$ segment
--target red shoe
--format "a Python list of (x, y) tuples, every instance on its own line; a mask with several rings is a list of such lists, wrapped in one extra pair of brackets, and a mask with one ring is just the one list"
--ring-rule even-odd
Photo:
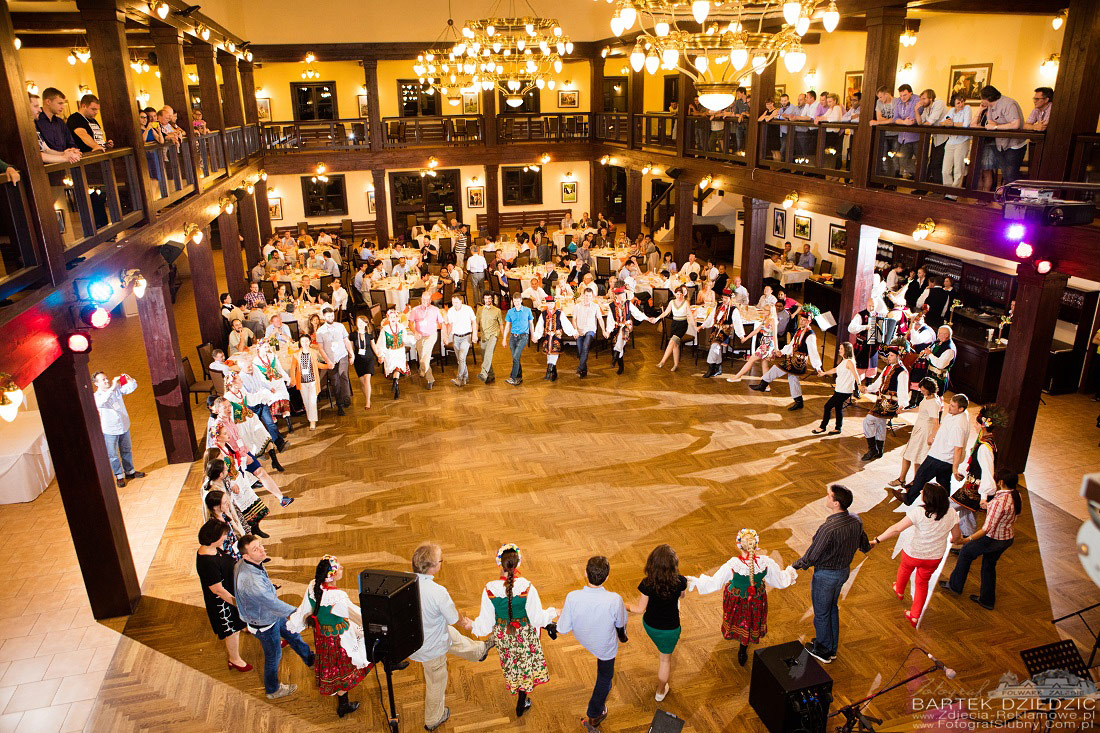
[(919, 617), (913, 617), (909, 611), (905, 611), (904, 616), (915, 629), (919, 619)]
[(240, 666), (236, 665), (231, 662), (227, 662), (229, 670), (234, 670), (240, 672), (248, 672), (254, 669), (252, 665), (246, 662), (244, 666)]
[(895, 583), (892, 583), (891, 586), (892, 590), (899, 600), (904, 600), (904, 591), (899, 591)]

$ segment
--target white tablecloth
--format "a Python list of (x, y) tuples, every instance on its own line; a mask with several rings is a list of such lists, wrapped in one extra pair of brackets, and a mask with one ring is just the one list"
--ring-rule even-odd
[[(573, 235), (573, 241), (579, 245), (587, 233), (598, 233), (596, 229), (590, 228), (584, 230), (575, 228), (568, 232)], [(560, 250), (565, 245), (565, 236), (567, 232), (559, 229), (551, 234), (555, 246)]]
[(10, 423), (0, 421), (0, 505), (33, 501), (54, 480), (54, 470), (39, 411), (21, 409), (16, 420)]
[(769, 259), (764, 261), (764, 277), (778, 279), (783, 286), (802, 283), (812, 274), (812, 270), (796, 266), (788, 267), (777, 267), (773, 261)]

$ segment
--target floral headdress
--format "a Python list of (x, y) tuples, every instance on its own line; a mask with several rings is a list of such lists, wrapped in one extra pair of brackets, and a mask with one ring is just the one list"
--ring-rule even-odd
[(331, 582), (339, 571), (341, 566), (338, 560), (335, 556), (328, 554), (323, 556), (322, 560), (326, 560), (330, 563), (330, 568), (324, 582)]
[(498, 566), (502, 566), (502, 555), (506, 552), (511, 551), (516, 553), (517, 557), (517, 561), (516, 566), (518, 567), (521, 562), (521, 555), (519, 547), (514, 543), (507, 543), (500, 547), (496, 555), (496, 562)]
[(738, 533), (736, 537), (737, 544), (742, 551), (748, 555), (746, 564), (749, 570), (749, 584), (748, 593), (750, 597), (755, 594), (756, 552), (759, 542), (759, 537), (756, 530), (748, 528), (743, 528)]
[(1008, 419), (1007, 411), (1003, 408), (996, 404), (990, 404), (982, 407), (977, 416), (976, 420), (979, 425), (987, 430), (991, 431), (996, 428), (1002, 428), (1007, 425)]
[(802, 312), (808, 316), (812, 320), (816, 318), (822, 314), (820, 310), (817, 306), (808, 303), (802, 306)]

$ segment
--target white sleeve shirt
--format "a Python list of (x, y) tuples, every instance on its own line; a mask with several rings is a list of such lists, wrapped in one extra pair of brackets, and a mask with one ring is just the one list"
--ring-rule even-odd
[(450, 648), (451, 642), (447, 627), (458, 622), (459, 616), (457, 609), (446, 588), (435, 582), (433, 576), (417, 573), (422, 617), (423, 645), (409, 657), (412, 661), (425, 662), (445, 655)]
[(952, 464), (954, 459), (954, 452), (956, 448), (965, 448), (969, 439), (970, 427), (969, 418), (965, 411), (954, 415), (948, 414), (945, 410), (941, 416), (940, 425), (927, 456)]
[(450, 308), (446, 313), (444, 317), (445, 322), (450, 326), (454, 335), (463, 336), (472, 334), (476, 319), (473, 309), (467, 305), (463, 304), (459, 306)]

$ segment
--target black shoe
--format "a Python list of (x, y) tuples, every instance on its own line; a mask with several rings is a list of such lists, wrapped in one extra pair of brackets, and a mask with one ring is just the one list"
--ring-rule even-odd
[(544, 627), (548, 637), (552, 640), (557, 640), (558, 632), (556, 622), (551, 622)]
[(293, 433), (294, 431), (293, 426), (291, 420), (289, 416), (283, 416), (285, 421), (288, 429), (288, 434)]
[(975, 602), (983, 608), (990, 611), (994, 610), (994, 606), (986, 604), (981, 600), (979, 595), (975, 594), (971, 594), (969, 597), (971, 601)]
[(823, 652), (818, 649), (815, 642), (805, 642), (804, 647), (809, 654), (824, 664), (829, 664), (835, 661), (836, 656), (835, 653), (830, 655)]
[(123, 477), (115, 477), (117, 488), (121, 488), (126, 486), (126, 479)]
[(868, 450), (861, 458), (862, 461), (869, 461), (874, 460), (878, 457), (877, 452), (876, 440), (872, 438), (865, 438), (868, 446)]
[(360, 702), (349, 702), (347, 694), (338, 696), (338, 700), (337, 713), (339, 718), (343, 718), (344, 716), (353, 712), (359, 708)]
[(704, 379), (705, 378), (710, 378), (715, 376), (715, 365), (712, 364), (708, 366), (706, 372), (702, 375)]
[(394, 378), (392, 387), (393, 397), (395, 400), (399, 398), (400, 394), (399, 385), (399, 380), (395, 379)]
[(516, 710), (517, 717), (522, 717), (525, 712), (531, 707), (531, 700), (524, 691), (519, 691), (518, 696)]
[(942, 580), (938, 582), (941, 588), (957, 595), (961, 595), (961, 592), (956, 592), (950, 585), (949, 580)]
[(761, 380), (758, 384), (750, 386), (749, 389), (754, 391), (763, 392), (767, 391), (768, 386), (768, 382)]
[(252, 528), (252, 532), (251, 533), (260, 538), (265, 539), (270, 538), (270, 535), (265, 532), (257, 526)]
[(884, 446), (885, 440), (880, 441), (876, 440), (876, 458), (882, 458), (884, 455)]
[(557, 380), (558, 376), (558, 371), (556, 365), (552, 365), (552, 373), (551, 380), (552, 382)]
[(338, 416), (345, 416), (344, 406), (338, 404), (337, 407), (337, 412)]
[(252, 484), (251, 488), (255, 490), (263, 489), (263, 485), (262, 482), (257, 480)]
[(804, 408), (804, 402), (802, 397), (796, 397), (791, 405), (788, 406), (787, 411), (796, 411)]
[(390, 665), (390, 669), (393, 671), (400, 671), (405, 669), (409, 667), (410, 662), (407, 658), (398, 664)]
[(550, 365), (548, 365), (546, 371), (544, 378), (544, 381), (550, 381), (552, 376), (552, 371), (553, 367)]
[(136, 471), (129, 473), (125, 474), (125, 478), (128, 480), (132, 480), (142, 478), (146, 476), (145, 472)]
[(429, 381), (431, 382), (427, 382), (426, 386), (427, 390), (432, 390), (434, 387), (434, 381)]
[(622, 375), (625, 369), (625, 364), (623, 356), (619, 356), (617, 360), (618, 365), (617, 368), (617, 374)]
[(490, 374), (486, 380), (486, 384), (490, 384), (496, 381), (496, 379), (495, 375), (491, 374)]
[(738, 662), (740, 666), (744, 666), (747, 662), (748, 656), (748, 651), (747, 646), (741, 644), (738, 654)]
[(605, 708), (601, 715), (592, 718), (588, 718), (587, 723), (593, 728), (598, 728), (601, 724), (607, 717), (608, 713), (607, 709)]

